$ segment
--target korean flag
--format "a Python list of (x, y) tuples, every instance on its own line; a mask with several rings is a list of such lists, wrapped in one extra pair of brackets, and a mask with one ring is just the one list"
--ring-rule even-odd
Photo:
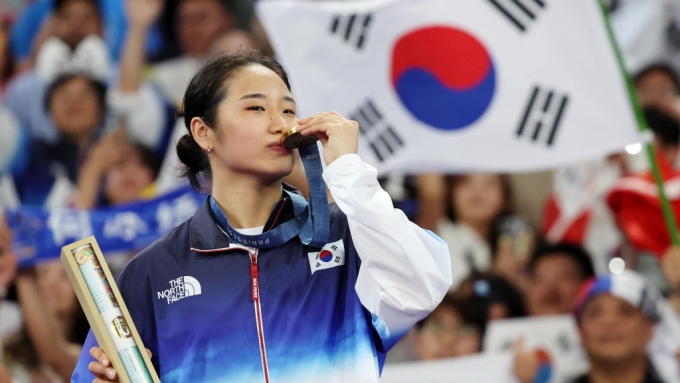
[(288, 69), (301, 117), (333, 109), (359, 122), (361, 128), (360, 155), (380, 171), (525, 171), (551, 167), (603, 156), (640, 141), (633, 109), (608, 31), (605, 15), (597, 0), (429, 0), (301, 1), (258, 1), (258, 13), (278, 57)]

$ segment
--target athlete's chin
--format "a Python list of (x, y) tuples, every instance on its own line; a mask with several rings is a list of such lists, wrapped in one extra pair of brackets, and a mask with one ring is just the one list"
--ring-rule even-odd
[(256, 172), (260, 174), (263, 178), (268, 179), (274, 181), (279, 180), (287, 176), (292, 172), (293, 168), (293, 164), (292, 160), (287, 162), (283, 161), (273, 161), (259, 168)]

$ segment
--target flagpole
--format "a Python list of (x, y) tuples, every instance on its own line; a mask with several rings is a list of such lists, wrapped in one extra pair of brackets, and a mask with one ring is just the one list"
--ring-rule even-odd
[[(649, 132), (649, 127), (645, 118), (634, 87), (631, 77), (625, 67), (621, 51), (615, 39), (607, 8), (601, 0), (598, 0), (605, 23), (610, 41), (615, 52), (617, 62), (621, 72), (624, 77), (630, 101), (634, 110), (639, 129), (646, 137), (645, 133)], [(665, 192), (663, 180), (656, 156), (656, 151), (651, 141), (644, 143), (646, 152), (651, 165), (654, 179), (657, 186), (664, 218), (673, 245), (680, 245), (680, 237), (678, 234), (678, 228), (672, 208)]]

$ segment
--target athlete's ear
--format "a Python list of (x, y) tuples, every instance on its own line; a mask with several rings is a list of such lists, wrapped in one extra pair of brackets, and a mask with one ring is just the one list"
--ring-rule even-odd
[(191, 121), (190, 129), (193, 137), (197, 144), (205, 151), (209, 149), (214, 149), (214, 144), (212, 139), (213, 133), (211, 128), (199, 117), (194, 117)]

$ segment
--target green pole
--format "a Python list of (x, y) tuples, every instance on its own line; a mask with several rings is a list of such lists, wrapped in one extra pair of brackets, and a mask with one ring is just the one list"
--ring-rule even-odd
[[(614, 36), (607, 9), (601, 0), (598, 0), (607, 30), (610, 41), (615, 52), (616, 58), (621, 72), (624, 77), (630, 100), (635, 113), (639, 130), (644, 133), (649, 131), (649, 127), (645, 118), (634, 87), (632, 80), (625, 67), (622, 54)], [(678, 228), (672, 208), (665, 192), (662, 175), (657, 161), (654, 147), (652, 143), (648, 142), (645, 147), (652, 169), (653, 176), (656, 184), (666, 225), (673, 245), (680, 245), (680, 238), (678, 234)]]

